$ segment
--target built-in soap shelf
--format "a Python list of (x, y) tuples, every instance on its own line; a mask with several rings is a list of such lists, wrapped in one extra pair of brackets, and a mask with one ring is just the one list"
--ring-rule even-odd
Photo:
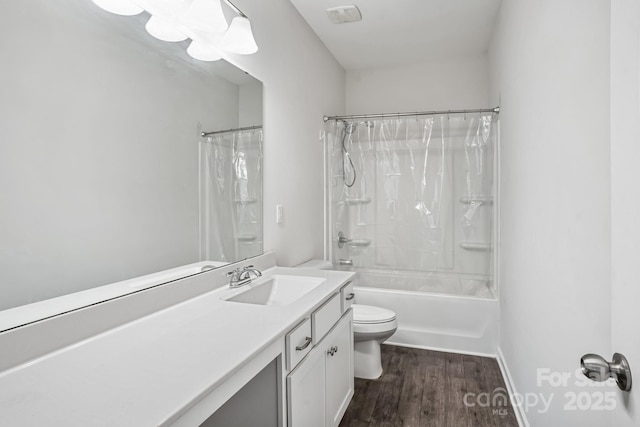
[(237, 237), (237, 240), (240, 242), (253, 242), (257, 239), (257, 235), (253, 234), (242, 234)]
[(255, 198), (247, 198), (243, 199), (235, 199), (234, 202), (236, 204), (252, 204), (257, 203), (257, 199)]
[(463, 249), (467, 250), (476, 251), (488, 251), (492, 249), (492, 245), (487, 243), (479, 242), (460, 242), (459, 246)]
[(460, 202), (464, 204), (471, 204), (475, 203), (482, 204), (493, 204), (493, 197), (489, 196), (477, 196), (475, 197), (464, 197), (460, 198)]
[(364, 197), (362, 198), (346, 198), (345, 201), (347, 205), (357, 205), (368, 204), (372, 201), (370, 197)]
[(348, 246), (355, 247), (367, 247), (371, 245), (371, 240), (369, 239), (350, 239), (347, 243)]

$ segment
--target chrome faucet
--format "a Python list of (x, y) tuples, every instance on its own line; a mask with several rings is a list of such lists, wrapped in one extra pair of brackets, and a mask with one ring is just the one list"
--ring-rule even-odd
[(244, 276), (251, 278), (252, 273), (255, 277), (251, 279), (254, 280), (262, 276), (262, 273), (252, 265), (247, 265), (249, 266), (245, 266), (242, 272)]
[(243, 269), (237, 268), (227, 273), (227, 276), (231, 278), (229, 284), (230, 288), (237, 288), (251, 283), (252, 279), (252, 274), (257, 278), (263, 275), (259, 270), (255, 269), (253, 265), (249, 265), (244, 267)]

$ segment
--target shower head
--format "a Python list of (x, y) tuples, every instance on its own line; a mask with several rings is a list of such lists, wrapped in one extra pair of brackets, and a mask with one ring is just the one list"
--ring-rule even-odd
[(373, 121), (354, 122), (350, 122), (342, 121), (344, 125), (345, 132), (348, 136), (349, 135), (353, 134), (356, 129), (358, 125), (363, 125), (371, 130), (375, 125)]
[(352, 122), (350, 123), (345, 122), (345, 130), (346, 134), (351, 135), (355, 130), (357, 126), (357, 123)]

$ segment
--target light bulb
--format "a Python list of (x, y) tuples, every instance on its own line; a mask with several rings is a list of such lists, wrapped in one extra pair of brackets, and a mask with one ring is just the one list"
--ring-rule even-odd
[(220, 0), (193, 0), (193, 1), (182, 17), (185, 25), (197, 30), (209, 32), (224, 32), (228, 27), (220, 2)]
[(203, 61), (214, 61), (218, 60), (222, 58), (222, 54), (220, 50), (216, 47), (199, 41), (193, 40), (187, 49), (187, 52), (192, 58)]
[(222, 45), (224, 49), (237, 54), (252, 54), (258, 51), (258, 47), (254, 39), (249, 18), (238, 16), (233, 18), (228, 30), (223, 39)]
[(187, 36), (179, 31), (168, 21), (153, 15), (145, 26), (147, 32), (157, 39), (170, 42), (179, 42), (187, 39)]
[(120, 15), (128, 16), (137, 15), (145, 10), (134, 3), (130, 0), (91, 0), (101, 8), (109, 12)]

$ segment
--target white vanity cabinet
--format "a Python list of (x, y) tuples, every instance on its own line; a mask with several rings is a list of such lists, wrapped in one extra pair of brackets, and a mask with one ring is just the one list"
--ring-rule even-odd
[[(311, 319), (315, 345), (298, 365), (289, 365), (290, 372), (287, 377), (288, 427), (337, 427), (353, 395), (354, 385), (352, 310), (348, 307), (342, 312), (341, 296), (339, 292), (312, 314)], [(291, 334), (296, 334), (300, 328), (295, 328)]]
[[(262, 271), (262, 278), (242, 289), (230, 288), (226, 269), (211, 270), (45, 320), (0, 333), (0, 348), (9, 350), (0, 363), (0, 426), (22, 426), (81, 427), (98, 425), (195, 427), (199, 426), (270, 427), (300, 427), (337, 425), (353, 394), (352, 315), (347, 303), (352, 292), (346, 286), (355, 273), (343, 271), (315, 271), (275, 266), (275, 253), (234, 264), (239, 269), (254, 265)], [(36, 354), (19, 346), (34, 336), (43, 337), (65, 335), (65, 348), (37, 346)], [(60, 375), (65, 377), (65, 393), (60, 394)], [(77, 364), (77, 360), (93, 360), (93, 364)], [(242, 294), (253, 301), (232, 299)], [(284, 284), (274, 296), (272, 292), (280, 282)], [(127, 348), (125, 352), (113, 352), (113, 348)], [(103, 324), (98, 319), (117, 319)], [(72, 327), (77, 324), (88, 325), (79, 329)], [(15, 396), (30, 396), (16, 401)], [(96, 371), (96, 363), (104, 368)]]

